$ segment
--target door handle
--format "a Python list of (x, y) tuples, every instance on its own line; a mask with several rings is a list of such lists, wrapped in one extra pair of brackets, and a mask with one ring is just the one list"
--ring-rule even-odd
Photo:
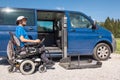
[(27, 28), (30, 30), (33, 30), (33, 28), (31, 27)]

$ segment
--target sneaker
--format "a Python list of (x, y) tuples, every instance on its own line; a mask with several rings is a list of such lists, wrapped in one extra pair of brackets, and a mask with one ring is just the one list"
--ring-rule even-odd
[(56, 62), (54, 62), (50, 60), (46, 63), (46, 66), (50, 66), (50, 67), (56, 64), (54, 63)]

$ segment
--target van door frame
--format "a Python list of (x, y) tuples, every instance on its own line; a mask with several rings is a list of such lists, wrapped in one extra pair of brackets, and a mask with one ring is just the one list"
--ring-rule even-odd
[(67, 35), (67, 21), (68, 21), (66, 16), (66, 12), (64, 16), (62, 19), (63, 23), (62, 21), (62, 36), (63, 34), (62, 38), (62, 42), (63, 46), (62, 45), (63, 51), (63, 58), (67, 58), (67, 48), (68, 44)]

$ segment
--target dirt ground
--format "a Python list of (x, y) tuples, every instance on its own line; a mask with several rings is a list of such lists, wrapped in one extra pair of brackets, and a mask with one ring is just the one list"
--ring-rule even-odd
[(112, 54), (111, 57), (112, 58), (106, 61), (103, 61), (102, 64), (103, 64), (101, 68), (95, 68), (81, 69), (67, 70), (63, 68), (60, 65), (59, 67), (59, 62), (56, 62), (54, 67), (56, 68), (54, 69), (48, 69), (47, 72), (43, 73), (39, 73), (37, 70), (34, 74), (28, 75), (22, 75), (20, 72), (8, 73), (7, 69), (9, 65), (6, 61), (7, 60), (4, 60), (0, 59), (0, 80), (120, 80), (120, 54)]

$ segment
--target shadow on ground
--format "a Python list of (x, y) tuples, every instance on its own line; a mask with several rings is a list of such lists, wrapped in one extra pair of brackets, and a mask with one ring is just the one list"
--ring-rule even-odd
[(9, 65), (8, 61), (7, 60), (7, 59), (0, 57), (0, 65)]
[[(9, 65), (9, 64), (6, 58), (4, 58), (0, 57), (0, 65)], [(81, 55), (80, 60), (84, 60), (93, 59), (92, 56), (82, 56)], [(55, 62), (59, 62), (61, 58), (62, 60), (62, 57), (61, 57), (55, 57), (51, 59)], [(77, 61), (78, 57), (76, 56), (74, 56), (70, 59), (73, 61)]]

